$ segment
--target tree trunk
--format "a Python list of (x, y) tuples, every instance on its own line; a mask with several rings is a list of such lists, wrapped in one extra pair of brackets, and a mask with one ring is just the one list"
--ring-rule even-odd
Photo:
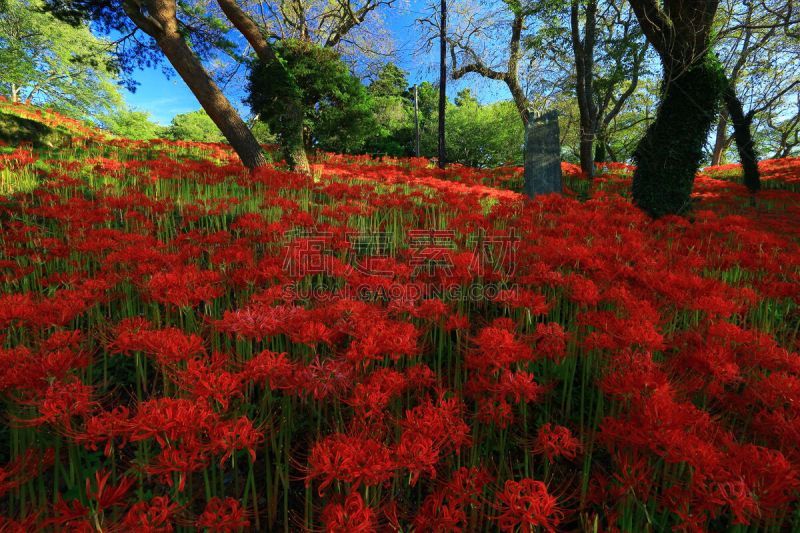
[(573, 49), (576, 67), (576, 89), (580, 118), (580, 142), (579, 151), (582, 172), (590, 179), (594, 173), (594, 152), (593, 148), (597, 125), (597, 109), (594, 101), (593, 86), (593, 63), (597, 0), (588, 0), (585, 12), (584, 37), (580, 38), (579, 15), (579, 0), (572, 0), (571, 7), (571, 25)]
[(252, 169), (266, 164), (266, 159), (259, 144), (245, 123), (206, 71), (199, 59), (187, 44), (184, 37), (179, 30), (176, 12), (176, 4), (174, 0), (151, 0), (144, 2), (133, 0), (124, 0), (123, 7), (126, 13), (137, 26), (154, 38), (159, 47), (206, 112), (228, 141), (246, 167)]
[[(244, 36), (253, 49), (260, 61), (264, 64), (278, 61), (275, 52), (250, 16), (238, 6), (236, 0), (216, 0), (226, 16), (237, 30)], [(282, 147), (287, 164), (294, 171), (309, 174), (310, 170), (307, 153), (305, 151), (302, 132), (303, 128), (303, 118), (302, 105), (298, 102), (286, 103), (287, 111), (286, 120), (291, 124), (290, 128), (291, 132), (281, 137), (283, 146)]]
[(681, 213), (688, 209), (695, 175), (703, 156), (703, 149), (719, 106), (726, 82), (722, 66), (710, 49), (710, 33), (720, 0), (687, 0), (663, 2), (656, 0), (629, 0), (644, 35), (660, 56), (663, 72), (661, 102), (655, 119), (636, 148), (634, 157), (637, 167), (633, 178), (632, 191), (634, 203), (653, 217)]
[(656, 118), (637, 147), (634, 156), (637, 168), (634, 174), (632, 190), (634, 202), (642, 209), (654, 217), (685, 212), (689, 207), (694, 178), (703, 156), (703, 147), (717, 112), (725, 83), (721, 64), (710, 54), (697, 64), (681, 69), (679, 74), (665, 69), (665, 85)]
[(446, 4), (446, 0), (441, 0), (440, 42), (440, 78), (439, 91), (438, 114), (438, 167), (444, 169), (446, 162), (445, 129), (446, 95), (446, 82), (447, 78), (446, 65), (446, 23), (447, 19)]
[(728, 82), (723, 93), (723, 97), (734, 128), (734, 138), (736, 142), (740, 160), (743, 170), (744, 183), (752, 193), (758, 192), (760, 188), (760, 174), (758, 166), (758, 161), (751, 132), (752, 115), (744, 113), (741, 102), (736, 95), (734, 86), (732, 82)]
[(294, 171), (306, 174), (310, 174), (310, 168), (307, 155), (304, 137), (303, 111), (299, 104), (291, 104), (287, 103), (287, 108), (285, 113), (285, 117), (288, 123), (286, 131), (282, 136), (284, 156), (290, 169)]
[(712, 152), (711, 165), (716, 166), (722, 164), (724, 153), (728, 145), (727, 138), (728, 114), (727, 108), (720, 111), (719, 119), (716, 127), (716, 131), (714, 147)]
[(16, 84), (12, 83), (11, 86), (11, 102), (14, 103), (18, 103), (19, 101), (19, 95), (20, 89)]
[(418, 95), (418, 88), (416, 84), (414, 86), (414, 112), (415, 134), (415, 156), (420, 158), (420, 131), (419, 118)]
[(195, 96), (200, 104), (231, 145), (247, 168), (253, 169), (267, 164), (261, 147), (247, 126), (218, 87), (206, 72), (199, 60), (192, 52), (181, 35), (174, 35), (157, 39), (160, 48)]
[(235, 0), (217, 0), (223, 12), (233, 25), (245, 38), (251, 46), (259, 59), (265, 63), (276, 59), (274, 52), (266, 39), (262, 34), (258, 27), (249, 15), (239, 7)]

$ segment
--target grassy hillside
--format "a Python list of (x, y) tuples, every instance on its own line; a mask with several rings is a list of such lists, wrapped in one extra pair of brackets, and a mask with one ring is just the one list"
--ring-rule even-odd
[[(564, 164), (570, 191), (530, 201), (516, 192), (521, 169), (434, 168), (426, 159), (385, 159), (325, 154), (314, 162), (315, 178), (287, 172), (280, 163), (248, 173), (226, 145), (103, 138), (80, 129), (68, 145), (47, 148), (5, 147), (0, 154), (0, 518), (0, 531), (525, 531), (800, 531), (800, 226), (800, 192), (763, 190), (756, 200), (736, 181), (698, 175), (691, 217), (648, 218), (630, 203), (630, 166), (610, 163), (590, 182)], [(766, 178), (785, 189), (800, 176), (800, 159), (765, 163)], [(51, 116), (26, 110), (46, 125)]]

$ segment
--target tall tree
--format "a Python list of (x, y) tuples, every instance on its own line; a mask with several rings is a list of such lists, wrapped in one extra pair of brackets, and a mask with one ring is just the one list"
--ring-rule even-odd
[[(498, 21), (494, 12), (483, 17), (472, 15), (468, 16), (458, 30), (450, 33), (452, 76), (456, 80), (473, 73), (492, 80), (503, 82), (509, 90), (523, 124), (527, 125), (531, 104), (520, 77), (520, 63), (523, 55), (522, 42), (522, 33), (526, 18), (532, 15), (531, 10), (527, 8), (518, 0), (503, 0), (505, 11), (512, 16), (510, 21)], [(508, 25), (508, 43), (505, 61), (500, 57), (487, 58), (492, 52), (486, 53), (486, 41), (492, 40), (492, 27)]]
[(440, 45), (440, 51), (439, 60), (440, 64), (439, 75), (438, 127), (438, 154), (437, 163), (439, 168), (445, 168), (446, 162), (446, 139), (445, 135), (446, 119), (446, 97), (447, 75), (447, 4), (446, 0), (441, 0), (440, 5), (440, 33), (439, 37)]
[[(259, 64), (255, 66), (256, 70), (269, 69), (276, 80), (268, 80), (262, 77), (256, 78), (262, 83), (277, 83), (281, 88), (281, 95), (275, 94), (276, 98), (280, 98), (280, 116), (272, 117), (264, 117), (268, 120), (275, 120), (280, 124), (278, 134), (284, 153), (285, 159), (292, 170), (308, 174), (310, 170), (304, 138), (304, 116), (299, 88), (294, 85), (285, 63), (276, 53), (274, 48), (248, 13), (243, 10), (235, 0), (218, 0), (218, 4), (232, 25), (243, 35), (255, 53)], [(261, 91), (266, 92), (267, 87), (262, 87)], [(253, 93), (253, 86), (249, 92)]]
[(639, 144), (634, 155), (637, 168), (634, 174), (632, 191), (634, 202), (652, 216), (681, 213), (688, 209), (695, 174), (703, 157), (703, 148), (726, 86), (726, 82), (722, 66), (711, 50), (711, 31), (719, 0), (664, 0), (662, 5), (656, 0), (629, 0), (644, 34), (661, 59), (663, 74), (661, 101), (656, 118)]
[(407, 73), (392, 63), (387, 63), (367, 87), (372, 100), (372, 110), (374, 117), (374, 130), (367, 142), (366, 148), (368, 152), (379, 154), (386, 154), (396, 156), (406, 156), (415, 154), (414, 89), (409, 88)]
[(120, 105), (122, 101), (117, 84), (117, 66), (108, 50), (110, 43), (95, 37), (86, 25), (73, 26), (55, 18), (43, 11), (43, 2), (39, 0), (5, 0), (0, 5), (0, 68), (0, 84), (12, 102), (22, 101), (48, 105), (73, 116), (88, 118), (100, 115)]
[[(251, 71), (248, 101), (252, 107), (268, 124), (270, 129), (285, 143), (290, 140), (299, 144), (301, 151), (312, 148), (338, 152), (355, 152), (362, 148), (367, 138), (375, 129), (370, 97), (361, 81), (353, 75), (335, 50), (295, 39), (283, 39), (275, 44), (274, 50), (282, 60), (256, 64)], [(293, 115), (287, 116), (285, 107), (288, 100), (300, 110), (299, 124)], [(292, 138), (296, 135), (302, 137), (296, 141)]]
[[(372, 12), (382, 7), (391, 5), (396, 0), (365, 0), (359, 4), (350, 0), (323, 4), (301, 0), (280, 0), (276, 2), (266, 1), (259, 4), (261, 16), (257, 18), (234, 0), (217, 0), (219, 5), (226, 18), (243, 35), (262, 65), (274, 64), (270, 71), (281, 79), (276, 81), (288, 89), (292, 84), (292, 78), (267, 36), (275, 36), (275, 40), (291, 39), (311, 43), (321, 47), (333, 49), (340, 53), (350, 47), (362, 50), (367, 54), (376, 54), (381, 48), (375, 43), (388, 42), (379, 38), (361, 47), (357, 40), (348, 41), (357, 31), (365, 29), (364, 23)], [(287, 162), (294, 170), (307, 173), (310, 169), (304, 143), (308, 135), (303, 126), (304, 112), (300, 86), (290, 93), (284, 91), (282, 98), (282, 115), (280, 119), (284, 126), (280, 136)]]
[[(621, 5), (612, 1), (606, 1), (601, 4), (604, 9), (598, 12), (596, 50), (592, 86), (596, 104), (595, 161), (605, 161), (612, 144), (612, 138), (619, 128), (627, 129), (626, 124), (617, 125), (616, 122), (621, 113), (628, 111), (637, 95), (641, 95), (646, 89), (642, 82), (650, 75), (647, 65), (649, 47), (639, 28), (632, 10), (625, 4)], [(647, 120), (648, 116), (646, 107), (640, 117), (636, 120)], [(612, 160), (618, 160), (612, 156)]]
[[(765, 142), (765, 148), (770, 145), (770, 138), (780, 137), (770, 123), (769, 117), (776, 115), (786, 117), (791, 115), (794, 94), (798, 92), (800, 80), (797, 73), (800, 66), (800, 36), (785, 23), (792, 15), (792, 5), (782, 0), (765, 0), (761, 2), (742, 2), (731, 0), (722, 0), (718, 18), (715, 49), (726, 67), (732, 95), (736, 96), (743, 113), (742, 117)], [(717, 122), (711, 161), (713, 165), (722, 164), (734, 137), (742, 128), (734, 129), (734, 134), (730, 134), (732, 112), (727, 106), (721, 112)], [(730, 100), (735, 107), (737, 102)]]
[[(177, 5), (176, 0), (122, 0), (118, 3), (105, 0), (49, 0), (50, 7), (57, 16), (71, 21), (92, 20), (101, 30), (114, 31), (124, 36), (123, 40), (134, 45), (121, 51), (121, 58), (136, 63), (158, 59), (152, 53), (155, 48), (163, 54), (231, 145), (245, 166), (252, 169), (266, 164), (266, 160), (259, 144), (236, 110), (206, 70), (195, 51), (203, 52), (208, 35), (198, 35), (200, 25), (187, 23), (186, 19), (197, 14), (190, 10), (189, 17), (183, 12), (190, 7), (186, 4)], [(148, 43), (142, 43), (134, 36), (141, 30), (153, 40)], [(195, 34), (191, 47), (186, 40), (193, 36), (193, 30)]]
[[(594, 172), (594, 141), (597, 128), (598, 110), (595, 102), (593, 86), (594, 74), (594, 62), (597, 15), (597, 0), (587, 0), (583, 3), (579, 0), (571, 0), (570, 17), (572, 44), (575, 62), (576, 76), (576, 93), (580, 116), (580, 160), (582, 171), (590, 178)], [(584, 4), (584, 28), (582, 37), (580, 27), (580, 4)]]

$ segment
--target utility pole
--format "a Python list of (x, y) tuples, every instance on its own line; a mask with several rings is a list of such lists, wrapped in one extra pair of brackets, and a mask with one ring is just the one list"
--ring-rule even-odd
[(418, 104), (418, 88), (416, 84), (414, 86), (414, 109), (415, 131), (415, 153), (416, 157), (420, 157), (420, 131), (419, 127)]
[(438, 109), (439, 113), (438, 120), (438, 168), (444, 168), (446, 155), (445, 142), (445, 119), (446, 97), (446, 81), (447, 77), (446, 66), (446, 21), (447, 17), (446, 8), (446, 0), (441, 0), (440, 40), (440, 69), (439, 100)]

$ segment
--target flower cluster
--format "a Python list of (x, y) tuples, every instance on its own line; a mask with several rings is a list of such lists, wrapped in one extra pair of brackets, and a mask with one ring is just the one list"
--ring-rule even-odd
[[(88, 140), (57, 154), (0, 146), (2, 176), (35, 176), (35, 187), (0, 198), (0, 398), (8, 428), (0, 432), (0, 529), (93, 531), (254, 530), (400, 531), (725, 530), (741, 526), (774, 531), (800, 529), (800, 336), (800, 193), (793, 189), (800, 172), (797, 158), (762, 162), (768, 188), (755, 199), (730, 176), (736, 169), (707, 169), (697, 180), (691, 217), (649, 220), (626, 199), (631, 170), (626, 164), (604, 164), (590, 183), (574, 165), (563, 165), (571, 194), (528, 200), (516, 192), (521, 169), (432, 168), (427, 160), (325, 155), (314, 164), (315, 177), (288, 173), (280, 163), (247, 173), (225, 145), (113, 139), (74, 130)], [(470, 268), (476, 241), (512, 230), (517, 236), (513, 271), (495, 272)], [(423, 230), (448, 233), (446, 268), (418, 264), (419, 254), (406, 238)], [(297, 269), (311, 235), (324, 235), (321, 269)], [(380, 246), (353, 251), (353, 234), (381, 234)], [(490, 285), (497, 290), (483, 299), (464, 297)], [(463, 290), (436, 293), (445, 284)]]

